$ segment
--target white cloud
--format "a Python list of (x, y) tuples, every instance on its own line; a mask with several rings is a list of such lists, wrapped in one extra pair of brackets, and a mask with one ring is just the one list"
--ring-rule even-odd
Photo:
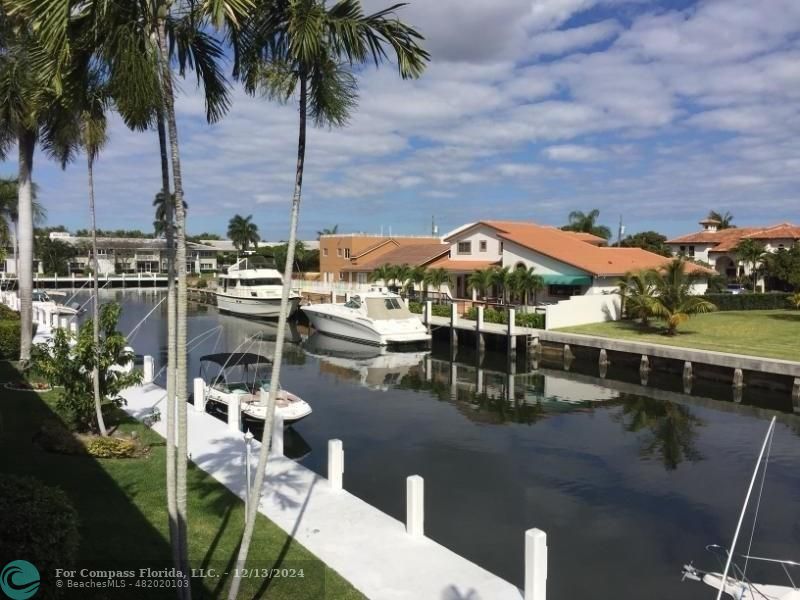
[(533, 36), (528, 46), (529, 53), (534, 56), (549, 55), (559, 55), (589, 47), (612, 38), (622, 31), (622, 25), (612, 18), (604, 21), (570, 29), (549, 31)]
[(568, 162), (592, 162), (604, 159), (604, 153), (595, 148), (586, 146), (568, 144), (547, 147), (543, 152), (546, 157), (552, 160)]

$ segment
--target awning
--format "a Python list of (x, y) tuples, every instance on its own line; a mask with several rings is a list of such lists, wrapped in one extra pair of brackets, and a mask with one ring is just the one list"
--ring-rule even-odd
[(560, 285), (583, 286), (592, 286), (592, 277), (583, 275), (551, 275), (540, 275), (546, 285)]

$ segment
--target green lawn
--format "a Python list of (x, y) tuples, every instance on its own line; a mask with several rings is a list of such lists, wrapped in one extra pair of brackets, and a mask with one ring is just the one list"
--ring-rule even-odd
[[(144, 458), (121, 460), (102, 460), (89, 457), (60, 455), (44, 451), (32, 440), (43, 421), (54, 417), (53, 408), (57, 393), (14, 392), (3, 389), (0, 393), (0, 473), (28, 474), (65, 491), (79, 513), (81, 538), (79, 556), (80, 566), (92, 567), (102, 560), (138, 569), (140, 565), (170, 567), (165, 488), (165, 448), (163, 439), (121, 411), (114, 411), (107, 421), (116, 422), (123, 431), (138, 431), (143, 440), (151, 446), (150, 456)], [(353, 587), (265, 517), (259, 516), (251, 549), (249, 566), (261, 568), (278, 567), (303, 570), (304, 578), (275, 578), (265, 585), (263, 580), (245, 581), (240, 598), (266, 597), (285, 600), (358, 599), (364, 598)], [(193, 568), (214, 568), (218, 573), (233, 566), (243, 525), (243, 502), (199, 468), (191, 467), (189, 471), (190, 558)], [(202, 589), (194, 582), (193, 598), (221, 598), (229, 582), (226, 576), (217, 579), (205, 578)], [(114, 590), (110, 597), (156, 597), (175, 598), (174, 590)], [(0, 383), (20, 378), (12, 363), (0, 361)]]
[(656, 320), (651, 327), (644, 329), (637, 323), (630, 321), (608, 322), (565, 328), (561, 331), (652, 343), (800, 361), (800, 311), (780, 310), (765, 310), (761, 311), (726, 311), (695, 316), (679, 327), (678, 334), (670, 337), (663, 334), (661, 326)]

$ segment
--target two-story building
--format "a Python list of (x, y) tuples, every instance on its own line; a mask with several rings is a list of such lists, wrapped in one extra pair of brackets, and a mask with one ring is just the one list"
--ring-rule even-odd
[(666, 242), (674, 256), (682, 255), (697, 261), (707, 263), (719, 273), (731, 279), (741, 275), (750, 275), (751, 265), (745, 263), (738, 255), (737, 248), (743, 240), (750, 239), (759, 242), (767, 252), (775, 252), (783, 248), (787, 249), (800, 242), (800, 226), (784, 223), (763, 227), (738, 227), (719, 229), (719, 220), (705, 219), (699, 222), (702, 230), (670, 240)]

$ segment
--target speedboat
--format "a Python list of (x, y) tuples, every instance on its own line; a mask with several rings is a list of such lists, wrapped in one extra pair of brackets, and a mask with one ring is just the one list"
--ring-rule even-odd
[(72, 316), (80, 313), (79, 309), (71, 307), (57, 301), (56, 297), (67, 295), (62, 292), (47, 292), (43, 290), (32, 290), (32, 304), (34, 308), (46, 309), (50, 313), (67, 316)]
[(418, 317), (410, 312), (404, 300), (399, 295), (380, 288), (376, 288), (369, 292), (353, 296), (345, 303), (329, 303), (304, 306), (302, 310), (317, 331), (333, 336), (379, 346), (430, 342), (431, 335)]
[[(736, 600), (800, 600), (800, 589), (796, 585), (798, 562), (751, 555), (749, 546), (746, 554), (734, 553), (751, 497), (763, 462), (762, 479), (750, 536), (750, 546), (753, 542), (769, 456), (776, 420), (773, 416), (764, 441), (748, 489), (731, 545), (731, 551), (716, 544), (709, 545), (705, 548), (714, 554), (719, 562), (721, 572), (713, 572), (700, 570), (691, 563), (683, 566), (683, 578), (701, 582), (717, 590), (716, 598), (719, 600), (724, 594)], [(771, 583), (762, 583), (751, 581), (747, 574), (748, 563), (779, 567), (788, 580), (783, 585)], [(790, 573), (791, 569), (795, 571), (795, 578)]]
[[(283, 280), (281, 275), (276, 269), (268, 267), (265, 259), (260, 256), (249, 256), (241, 259), (228, 269), (226, 273), (220, 275), (215, 293), (218, 308), (222, 311), (242, 316), (265, 318), (276, 318), (280, 317)], [(299, 293), (293, 292), (289, 296), (288, 317), (295, 313), (302, 299)]]
[[(239, 352), (213, 354), (200, 357), (200, 375), (205, 383), (206, 401), (229, 406), (236, 397), (244, 415), (256, 420), (265, 420), (271, 379), (272, 361), (264, 356), (254, 353)], [(285, 425), (293, 424), (308, 416), (312, 411), (310, 405), (298, 396), (278, 386), (278, 396), (276, 400), (276, 414), (281, 416)]]

